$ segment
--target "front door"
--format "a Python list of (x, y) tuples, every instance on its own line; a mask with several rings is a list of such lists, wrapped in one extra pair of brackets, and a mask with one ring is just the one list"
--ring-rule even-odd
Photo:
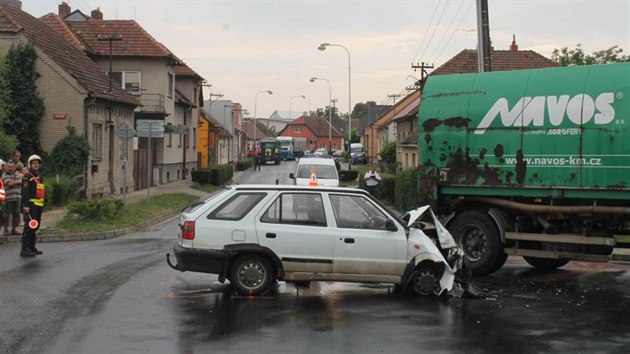
[(353, 195), (331, 194), (330, 197), (336, 225), (335, 233), (334, 260), (333, 272), (339, 274), (382, 275), (402, 275), (406, 266), (407, 250), (407, 240), (403, 227), (397, 223), (398, 231), (390, 231), (385, 228), (385, 222), (391, 218), (368, 198), (360, 195)]
[(259, 244), (269, 248), (275, 252), (283, 264), (285, 272), (328, 273), (332, 272), (334, 249), (334, 235), (329, 232), (321, 193), (297, 192), (287, 192), (280, 194), (256, 219), (256, 225)]

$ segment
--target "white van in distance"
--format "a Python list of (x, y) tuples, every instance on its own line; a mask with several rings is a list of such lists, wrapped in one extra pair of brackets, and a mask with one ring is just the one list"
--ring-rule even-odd
[(289, 173), (289, 178), (294, 179), (295, 185), (302, 186), (314, 186), (337, 187), (339, 186), (339, 179), (334, 160), (331, 158), (325, 158), (313, 157), (311, 158), (301, 158), (298, 163), (295, 174), (293, 173)]

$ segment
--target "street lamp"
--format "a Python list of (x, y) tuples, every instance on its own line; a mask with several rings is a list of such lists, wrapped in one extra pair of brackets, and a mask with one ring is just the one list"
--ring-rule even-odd
[(257, 92), (255, 96), (254, 118), (254, 134), (253, 138), (254, 150), (256, 154), (256, 134), (257, 128), (256, 124), (257, 114), (257, 101), (258, 95), (262, 93), (266, 93), (270, 95), (271, 95), (274, 93), (270, 90), (264, 90)]
[(332, 99), (332, 92), (331, 85), (330, 81), (324, 78), (311, 77), (309, 81), (311, 82), (315, 82), (317, 80), (327, 81), (329, 88), (329, 131), (328, 138), (329, 136), (328, 147), (329, 152), (331, 149), (331, 119), (332, 109), (331, 105)]
[[(351, 130), (351, 115), (352, 111), (351, 106), (351, 58), (349, 50), (345, 46), (338, 44), (325, 43), (321, 43), (318, 48), (318, 50), (323, 51), (329, 46), (334, 46), (343, 48), (347, 52), (348, 58), (348, 85), (349, 89), (348, 104), (349, 109), (348, 112), (348, 150), (348, 154), (350, 154)], [(349, 164), (349, 171), (351, 168), (351, 164)]]
[(306, 96), (304, 95), (297, 95), (299, 96), (294, 96), (290, 97), (289, 115), (289, 120), (292, 120), (292, 100), (295, 98), (299, 98), (306, 99)]

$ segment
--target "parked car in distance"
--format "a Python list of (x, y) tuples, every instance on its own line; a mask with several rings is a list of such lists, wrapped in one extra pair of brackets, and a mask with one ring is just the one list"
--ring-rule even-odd
[(366, 164), (368, 163), (367, 158), (364, 153), (355, 153), (351, 158), (351, 163), (354, 164)]
[[(289, 178), (293, 179), (296, 185), (301, 186), (317, 185), (322, 186), (335, 187), (339, 186), (339, 181), (338, 170), (335, 162), (332, 158), (314, 157), (308, 158), (301, 158), (298, 162), (295, 173), (290, 173)], [(314, 180), (311, 179), (313, 173), (315, 173)]]
[(313, 156), (319, 156), (317, 157), (324, 156), (329, 156), (327, 149), (321, 148), (314, 151)]
[[(462, 272), (466, 271), (463, 252), (427, 205), (408, 212), (403, 219), (399, 218), (366, 192), (360, 189), (277, 185), (237, 185), (226, 187), (204, 201), (184, 209), (179, 219), (177, 240), (173, 248), (176, 264), (171, 263), (170, 254), (166, 256), (168, 265), (176, 270), (217, 274), (219, 282), (230, 281), (234, 290), (243, 295), (260, 295), (266, 293), (278, 279), (289, 282), (336, 281), (374, 283), (390, 283), (416, 294), (425, 295), (461, 292)], [(417, 226), (421, 216), (430, 217), (434, 228)]]
[(341, 156), (343, 152), (343, 150), (335, 150), (332, 155), (334, 157), (341, 157)]

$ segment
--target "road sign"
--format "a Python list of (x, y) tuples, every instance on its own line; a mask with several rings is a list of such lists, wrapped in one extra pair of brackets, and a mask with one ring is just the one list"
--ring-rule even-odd
[(116, 130), (116, 133), (119, 138), (123, 139), (127, 138), (131, 138), (135, 136), (137, 132), (136, 131), (131, 125), (126, 122), (124, 122), (118, 126)]
[(164, 120), (152, 120), (144, 119), (142, 120), (137, 120), (136, 123), (137, 137), (146, 137), (159, 138), (164, 137)]

